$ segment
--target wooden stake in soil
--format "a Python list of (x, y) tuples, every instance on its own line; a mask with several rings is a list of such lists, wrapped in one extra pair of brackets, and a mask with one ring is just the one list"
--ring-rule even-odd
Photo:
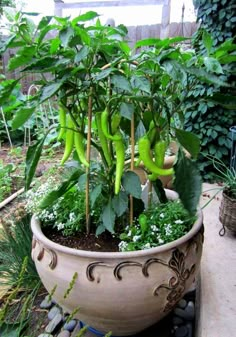
[[(87, 149), (86, 158), (89, 163), (90, 163), (91, 145), (91, 132), (92, 112), (92, 92), (93, 90), (91, 86), (90, 91), (90, 92), (88, 100), (88, 124), (87, 143)], [(89, 191), (90, 173), (90, 169), (88, 166), (86, 169), (86, 231), (88, 235), (90, 231), (90, 208)]]
[[(132, 172), (134, 169), (134, 161), (135, 143), (135, 139), (134, 122), (134, 113), (132, 114), (131, 123), (131, 164), (130, 168)], [(130, 196), (130, 224), (132, 227), (133, 221), (133, 215), (134, 211), (133, 198), (131, 194)]]

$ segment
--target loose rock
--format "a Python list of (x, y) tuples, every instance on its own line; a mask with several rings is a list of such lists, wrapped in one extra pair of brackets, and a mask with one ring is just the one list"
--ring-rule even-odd
[(194, 319), (195, 313), (195, 307), (193, 302), (191, 301), (189, 301), (185, 309), (185, 313), (186, 311), (187, 315), (189, 318), (186, 319), (192, 320)]
[(60, 313), (60, 308), (56, 306), (53, 306), (48, 313), (48, 319), (51, 320), (58, 314)]
[(188, 322), (186, 325), (187, 329), (188, 329), (188, 333), (187, 337), (192, 337), (193, 335), (193, 328), (192, 323)]
[(64, 330), (60, 332), (57, 337), (70, 337), (70, 332), (68, 330)]
[(184, 299), (182, 299), (178, 302), (177, 307), (184, 309), (185, 309), (187, 305), (187, 301)]
[(175, 332), (175, 337), (187, 337), (188, 335), (188, 330), (186, 326), (180, 326), (182, 327), (178, 327)]
[(73, 331), (77, 323), (78, 322), (74, 319), (70, 320), (67, 324), (66, 322), (63, 327), (65, 330), (71, 331), (69, 332)]
[(57, 314), (49, 323), (46, 327), (45, 330), (46, 332), (51, 333), (55, 332), (60, 326), (62, 322), (62, 318), (63, 319), (61, 314)]
[(176, 326), (183, 324), (184, 322), (185, 321), (181, 318), (177, 316), (174, 316), (172, 320), (173, 324), (174, 325), (178, 325)]
[(51, 300), (50, 299), (49, 295), (48, 294), (40, 304), (40, 308), (43, 309), (50, 309), (53, 304)]

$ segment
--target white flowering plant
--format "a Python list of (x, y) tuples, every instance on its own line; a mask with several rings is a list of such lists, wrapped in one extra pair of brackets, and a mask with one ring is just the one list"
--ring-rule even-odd
[(161, 203), (157, 205), (153, 205), (149, 208), (140, 214), (138, 218), (132, 227), (128, 226), (126, 227), (124, 232), (120, 234), (121, 241), (119, 245), (119, 251), (130, 251), (153, 248), (175, 240), (181, 237), (190, 230), (196, 218), (190, 216), (188, 212), (184, 208), (180, 201), (176, 200), (177, 201), (169, 201), (166, 203)]

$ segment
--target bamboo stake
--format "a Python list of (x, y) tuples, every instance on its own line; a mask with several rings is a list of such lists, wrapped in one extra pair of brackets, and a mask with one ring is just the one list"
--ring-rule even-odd
[[(88, 100), (88, 124), (87, 143), (87, 147), (86, 158), (89, 163), (90, 163), (91, 147), (91, 133), (92, 113), (92, 92), (93, 90), (91, 86), (90, 91), (90, 92)], [(89, 191), (90, 175), (90, 170), (88, 166), (86, 169), (86, 231), (88, 235), (90, 231), (90, 220), (91, 222), (90, 209)]]
[[(135, 140), (134, 117), (134, 113), (132, 114), (131, 123), (131, 161), (130, 168), (132, 172), (134, 169), (134, 163), (135, 153), (134, 155), (135, 149)], [(134, 209), (133, 198), (131, 194), (130, 197), (130, 223), (131, 227), (133, 223)]]
[(11, 148), (13, 147), (10, 135), (7, 124), (4, 113), (2, 107), (0, 107), (1, 112), (3, 120), (3, 121), (6, 131), (9, 142)]

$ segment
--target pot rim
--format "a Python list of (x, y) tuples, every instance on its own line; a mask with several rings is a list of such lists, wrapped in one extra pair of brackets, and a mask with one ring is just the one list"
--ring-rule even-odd
[[(202, 226), (203, 222), (203, 215), (202, 210), (198, 207), (197, 214), (197, 219), (193, 225), (190, 231), (180, 238), (169, 243), (156, 247), (143, 250), (124, 252), (109, 252), (89, 251), (76, 249), (61, 245), (50, 240), (44, 235), (41, 229), (40, 222), (35, 215), (32, 216), (31, 223), (31, 229), (33, 233), (35, 239), (40, 241), (47, 247), (65, 254), (73, 255), (88, 258), (105, 258), (109, 259), (114, 258), (128, 258), (143, 257), (147, 255), (160, 253), (164, 251), (172, 249), (177, 247), (184, 243), (194, 236), (199, 231)], [(168, 199), (176, 199), (177, 193), (170, 190), (166, 190)]]

